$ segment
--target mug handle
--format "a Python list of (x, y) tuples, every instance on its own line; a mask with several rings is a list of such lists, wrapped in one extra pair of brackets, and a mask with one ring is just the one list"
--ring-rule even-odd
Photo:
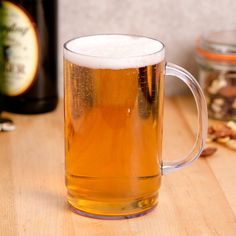
[(195, 78), (188, 72), (183, 68), (171, 63), (166, 63), (165, 68), (165, 75), (174, 76), (182, 81), (188, 86), (192, 93), (194, 97), (196, 104), (198, 115), (197, 130), (196, 139), (194, 144), (191, 150), (182, 160), (172, 161), (163, 161), (161, 169), (162, 169), (162, 174), (166, 174), (188, 166), (195, 160), (199, 157), (204, 147), (206, 141), (208, 124), (207, 107), (206, 102), (202, 90), (199, 85)]

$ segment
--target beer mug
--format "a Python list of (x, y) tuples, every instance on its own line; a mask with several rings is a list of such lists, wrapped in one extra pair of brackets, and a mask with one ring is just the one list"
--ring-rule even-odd
[[(207, 131), (207, 109), (203, 93), (194, 77), (181, 67), (165, 62), (165, 46), (161, 42), (154, 39), (141, 36), (123, 35), (96, 35), (80, 37), (66, 42), (64, 46), (64, 92), (65, 126), (66, 184), (68, 192), (68, 204), (74, 212), (91, 217), (105, 219), (116, 219), (136, 217), (147, 213), (157, 205), (161, 179), (162, 175), (182, 168), (187, 166), (199, 157), (205, 143)], [(188, 155), (181, 160), (168, 162), (162, 160), (162, 145), (164, 80), (166, 75), (175, 76), (187, 84), (194, 96), (198, 112), (198, 129), (194, 146)]]

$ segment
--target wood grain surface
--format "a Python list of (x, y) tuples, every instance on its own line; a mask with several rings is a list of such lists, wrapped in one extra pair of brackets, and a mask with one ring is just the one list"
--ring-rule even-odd
[[(127, 220), (118, 220), (110, 221), (91, 219), (77, 215), (68, 209), (66, 201), (66, 191), (64, 183), (64, 148), (63, 125), (63, 109), (61, 103), (55, 112), (34, 116), (15, 115), (5, 113), (4, 116), (9, 116), (15, 121), (17, 128), (14, 132), (0, 133), (0, 236), (17, 235), (37, 235), (100, 236), (157, 236), (182, 236), (189, 235), (194, 236), (209, 235), (236, 236), (236, 152), (216, 144), (218, 151), (213, 156), (206, 158), (200, 158), (190, 167), (174, 173), (163, 176), (159, 204), (152, 212), (145, 216)], [(194, 141), (196, 122), (196, 112), (193, 100), (187, 97), (175, 97), (165, 99), (164, 138), (164, 159), (175, 159), (187, 154)]]

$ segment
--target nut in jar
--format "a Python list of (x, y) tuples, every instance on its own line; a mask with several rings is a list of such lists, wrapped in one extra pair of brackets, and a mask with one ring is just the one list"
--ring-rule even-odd
[(204, 91), (207, 100), (208, 106), (208, 113), (210, 118), (218, 119), (223, 120), (232, 120), (236, 121), (236, 30), (234, 31), (230, 31), (212, 32), (207, 34), (203, 36), (198, 40), (196, 49), (197, 61), (199, 65), (199, 81)]

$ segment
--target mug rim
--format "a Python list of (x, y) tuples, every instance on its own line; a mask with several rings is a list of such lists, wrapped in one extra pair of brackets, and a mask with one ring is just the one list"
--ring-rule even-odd
[[(84, 35), (77, 37), (71, 39), (65, 42), (63, 46), (63, 54), (65, 59), (79, 65), (87, 67), (98, 68), (118, 69), (122, 69), (136, 67), (140, 67), (150, 65), (157, 64), (163, 61), (165, 57), (165, 45), (160, 40), (153, 38), (145, 36), (132, 34), (96, 34), (92, 35)], [(137, 55), (111, 56), (97, 55), (93, 55), (89, 53), (88, 54), (79, 52), (80, 49), (76, 50), (69, 46), (70, 44), (81, 39), (96, 37), (112, 37), (115, 36), (128, 37), (142, 38), (148, 40), (153, 43), (153, 42), (158, 44), (152, 44), (159, 49), (154, 48), (152, 53), (141, 53)], [(148, 49), (151, 50), (153, 49)]]
[(140, 38), (144, 38), (149, 39), (153, 41), (157, 42), (163, 46), (158, 50), (154, 52), (146, 54), (135, 56), (130, 56), (124, 58), (127, 58), (138, 57), (147, 56), (159, 53), (163, 50), (165, 49), (165, 44), (161, 41), (152, 37), (142, 35), (134, 34), (125, 34), (113, 33), (111, 34), (95, 34), (83, 35), (75, 37), (66, 41), (63, 45), (64, 50), (67, 50), (71, 52), (72, 53), (84, 56), (102, 58), (123, 58), (125, 57), (116, 57), (102, 56), (90, 55), (77, 52), (75, 50), (71, 50), (68, 46), (68, 44), (76, 40), (83, 38), (87, 38), (99, 36), (124, 36)]

